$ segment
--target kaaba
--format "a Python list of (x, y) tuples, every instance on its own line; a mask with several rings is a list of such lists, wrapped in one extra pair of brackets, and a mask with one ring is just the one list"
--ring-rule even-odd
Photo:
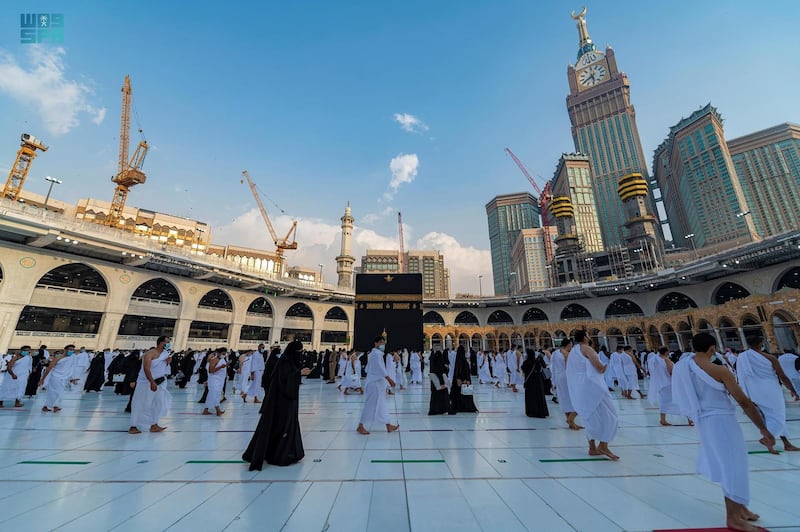
[(422, 274), (357, 274), (355, 282), (355, 293), (354, 350), (368, 352), (373, 348), (373, 339), (381, 334), (386, 336), (386, 351), (404, 348), (421, 351), (423, 344)]

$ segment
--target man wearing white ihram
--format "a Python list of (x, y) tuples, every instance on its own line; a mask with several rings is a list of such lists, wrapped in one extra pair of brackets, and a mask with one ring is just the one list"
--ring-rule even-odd
[(25, 345), (21, 347), (19, 354), (15, 355), (8, 363), (5, 376), (0, 384), (0, 408), (4, 407), (4, 401), (9, 401), (14, 400), (14, 407), (18, 408), (23, 406), (22, 399), (32, 367), (32, 359), (30, 355), (31, 346)]
[(734, 376), (729, 370), (711, 362), (716, 350), (716, 340), (709, 333), (699, 333), (692, 338), (692, 345), (696, 352), (684, 358), (675, 365), (672, 375), (673, 395), (683, 414), (694, 420), (700, 440), (700, 446), (696, 466), (696, 472), (721, 485), (724, 496), (728, 529), (753, 532), (764, 529), (753, 526), (750, 522), (760, 518), (747, 508), (750, 499), (748, 457), (742, 430), (736, 418), (736, 410), (729, 397), (737, 401), (762, 435), (761, 443), (769, 447), (775, 445), (775, 438), (768, 430), (764, 420), (758, 409), (737, 384)]
[(574, 346), (568, 357), (566, 367), (568, 385), (573, 406), (584, 422), (587, 439), (589, 440), (589, 456), (605, 455), (612, 460), (620, 459), (609, 450), (608, 444), (615, 436), (618, 425), (618, 414), (603, 377), (606, 367), (601, 363), (597, 354), (590, 346), (586, 331), (576, 331)]
[(254, 403), (260, 403), (261, 401), (258, 397), (263, 396), (262, 379), (265, 369), (264, 350), (263, 343), (256, 352), (252, 353), (250, 360), (250, 365), (249, 369), (250, 373), (250, 381), (248, 382), (248, 386), (244, 391), (243, 399), (246, 403), (248, 394), (254, 397)]
[(149, 432), (163, 432), (166, 428), (158, 425), (159, 419), (167, 414), (171, 401), (171, 397), (166, 387), (166, 377), (170, 371), (170, 365), (171, 358), (169, 350), (171, 346), (169, 337), (163, 335), (157, 339), (157, 346), (145, 352), (142, 361), (142, 366), (137, 379), (131, 405), (131, 418), (129, 434), (141, 434), (139, 427), (149, 426)]
[(224, 412), (220, 407), (222, 393), (226, 378), (227, 369), (227, 362), (225, 356), (226, 352), (226, 348), (219, 348), (214, 352), (210, 354), (207, 360), (208, 381), (207, 379), (208, 392), (205, 407), (202, 413), (204, 415), (212, 415), (209, 409), (213, 407), (217, 416), (221, 416)]
[[(776, 357), (761, 351), (762, 345), (762, 338), (758, 336), (747, 336), (746, 341), (749, 349), (739, 354), (737, 362), (737, 375), (740, 386), (746, 395), (758, 406), (766, 421), (767, 428), (772, 435), (781, 439), (786, 451), (800, 451), (798, 447), (794, 446), (789, 440), (786, 425), (786, 407), (781, 385), (781, 381), (785, 384), (796, 401), (800, 399), (790, 380), (786, 377)], [(770, 453), (778, 454), (774, 447), (765, 444)]]
[(46, 387), (45, 403), (41, 410), (44, 412), (58, 412), (61, 410), (60, 403), (60, 399), (67, 385), (72, 377), (75, 345), (67, 345), (62, 353), (60, 350), (51, 360), (47, 369), (40, 380), (39, 385)]
[(387, 382), (390, 387), (395, 387), (395, 382), (387, 372), (386, 365), (384, 359), (385, 342), (384, 338), (379, 336), (374, 339), (374, 346), (369, 355), (366, 369), (365, 400), (357, 430), (361, 434), (366, 435), (370, 434), (365, 426), (376, 422), (385, 424), (387, 432), (393, 432), (398, 430), (399, 426), (391, 424), (386, 403), (385, 392)]

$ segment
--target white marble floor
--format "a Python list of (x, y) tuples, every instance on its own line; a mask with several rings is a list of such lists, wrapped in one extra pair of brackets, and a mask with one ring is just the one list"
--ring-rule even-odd
[[(97, 531), (113, 530), (228, 531), (250, 530), (325, 531), (527, 530), (634, 531), (725, 526), (721, 489), (693, 474), (698, 437), (689, 426), (660, 427), (657, 412), (644, 401), (617, 400), (621, 427), (611, 447), (621, 458), (620, 462), (587, 461), (585, 435), (565, 429), (559, 407), (549, 402), (551, 417), (545, 421), (524, 417), (523, 395), (484, 386), (477, 389), (475, 398), (482, 413), (428, 417), (429, 387), (418, 385), (386, 399), (402, 430), (390, 435), (377, 429), (367, 438), (354, 432), (361, 406), (361, 396), (344, 396), (323, 381), (309, 381), (301, 387), (301, 420), (306, 456), (301, 463), (285, 468), (266, 466), (262, 472), (250, 472), (239, 460), (257, 420), (257, 406), (229, 398), (224, 417), (200, 416), (199, 391), (193, 384), (183, 391), (170, 386), (174, 404), (161, 434), (127, 435), (129, 416), (122, 412), (127, 398), (114, 396), (110, 388), (98, 395), (66, 392), (61, 413), (40, 413), (42, 397), (27, 400), (23, 409), (0, 408), (0, 530), (17, 532), (54, 530)], [(800, 530), (800, 453), (762, 454), (755, 430), (742, 420), (750, 451), (752, 509), (762, 515), (762, 525), (771, 530)], [(790, 431), (800, 443), (800, 404), (787, 405)]]

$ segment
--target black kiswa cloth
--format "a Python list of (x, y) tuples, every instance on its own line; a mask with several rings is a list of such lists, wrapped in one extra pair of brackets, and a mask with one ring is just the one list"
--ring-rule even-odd
[(272, 465), (287, 466), (300, 461), (304, 456), (304, 452), (299, 421), (299, 387), (301, 379), (302, 355), (302, 343), (295, 341), (289, 344), (283, 354), (277, 361), (271, 376), (269, 390), (262, 406), (260, 420), (247, 448), (242, 456), (243, 460), (250, 462), (249, 470), (262, 470), (264, 461)]
[(358, 274), (356, 280), (354, 335), (354, 347), (357, 351), (368, 352), (372, 349), (374, 337), (386, 333), (386, 352), (404, 348), (421, 352), (423, 343), (422, 306), (422, 274)]

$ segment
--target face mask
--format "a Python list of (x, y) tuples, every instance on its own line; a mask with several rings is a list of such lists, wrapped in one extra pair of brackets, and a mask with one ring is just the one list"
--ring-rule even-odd
[(20, 354), (22, 356), (27, 356), (29, 355), (29, 351), (21, 351)]
[(66, 356), (73, 356), (75, 354), (73, 350), (72, 352), (71, 350), (66, 352)]
[(165, 343), (165, 350), (170, 350), (171, 348), (171, 343), (167, 343), (166, 345)]
[(382, 344), (378, 346), (378, 349), (383, 352), (385, 351), (385, 346), (386, 345)]

